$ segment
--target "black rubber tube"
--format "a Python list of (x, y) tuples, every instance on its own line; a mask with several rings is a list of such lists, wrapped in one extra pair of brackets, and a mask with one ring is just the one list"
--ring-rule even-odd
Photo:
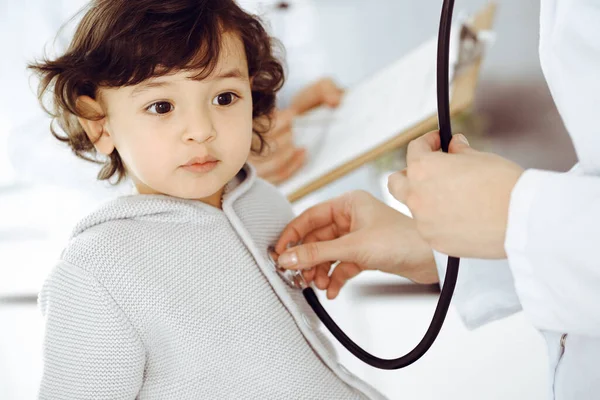
[[(388, 370), (400, 369), (413, 363), (423, 356), (429, 349), (437, 337), (441, 329), (448, 311), (457, 280), (459, 267), (459, 258), (449, 257), (443, 287), (430, 325), (423, 338), (414, 349), (402, 357), (393, 359), (385, 359), (379, 358), (367, 352), (351, 340), (339, 327), (322, 306), (312, 288), (303, 289), (304, 296), (314, 311), (335, 338), (349, 351), (362, 361), (376, 368)], [(442, 150), (448, 152), (449, 143), (452, 137), (449, 98), (449, 53), (452, 16), (454, 5), (454, 0), (444, 0), (441, 15), (438, 41), (437, 82), (438, 120)]]

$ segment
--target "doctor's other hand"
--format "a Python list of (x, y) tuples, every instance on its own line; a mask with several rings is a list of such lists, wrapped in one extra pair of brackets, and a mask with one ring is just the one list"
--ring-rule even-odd
[[(313, 206), (291, 221), (283, 231), (275, 248), (275, 252), (279, 255), (277, 262), (282, 267), (289, 269), (304, 270), (315, 267), (303, 274), (321, 290), (327, 290), (327, 297), (331, 299), (335, 298), (346, 281), (354, 277), (364, 270), (378, 270), (403, 276), (418, 283), (435, 283), (439, 281), (437, 270), (431, 248), (419, 235), (412, 219), (384, 204), (367, 192), (361, 191), (352, 191), (329, 201)], [(340, 262), (329, 277), (331, 263)], [(294, 244), (301, 243), (297, 246), (288, 248), (288, 243)]]
[(432, 131), (410, 143), (407, 152), (407, 168), (390, 176), (388, 182), (390, 193), (409, 208), (416, 223), (417, 230), (433, 249), (451, 256), (493, 259), (506, 257), (504, 246), (507, 226), (509, 204), (512, 191), (523, 172), (520, 166), (495, 154), (477, 151), (471, 148), (463, 135), (454, 135), (450, 143), (448, 154), (440, 152), (441, 144), (438, 131)]
[(332, 108), (337, 107), (341, 100), (344, 91), (328, 78), (322, 78), (303, 89), (295, 95), (288, 108), (274, 111), (272, 128), (263, 135), (267, 145), (260, 155), (249, 155), (249, 161), (255, 168), (259, 176), (273, 184), (282, 183), (293, 175), (303, 166), (306, 159), (306, 149), (296, 147), (293, 139), (292, 124), (294, 118), (317, 107), (324, 105)]

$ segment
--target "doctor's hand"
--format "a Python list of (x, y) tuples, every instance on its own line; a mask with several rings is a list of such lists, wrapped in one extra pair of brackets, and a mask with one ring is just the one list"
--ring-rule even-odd
[(295, 146), (293, 138), (292, 125), (293, 118), (322, 105), (337, 107), (344, 92), (330, 78), (322, 78), (302, 90), (293, 98), (289, 108), (275, 111), (273, 118), (273, 126), (264, 136), (267, 145), (261, 155), (251, 155), (248, 160), (255, 168), (260, 177), (274, 184), (278, 184), (286, 180), (293, 175), (303, 166), (306, 159), (306, 150)]
[(480, 152), (470, 148), (464, 135), (454, 135), (450, 144), (448, 153), (439, 152), (441, 145), (438, 131), (433, 131), (411, 142), (408, 147), (407, 156), (407, 168), (390, 176), (388, 182), (390, 193), (398, 200), (408, 206), (416, 222), (417, 230), (433, 249), (445, 254), (460, 257), (487, 258), (505, 258), (504, 242), (505, 238), (511, 192), (523, 172), (520, 166), (495, 154)]
[[(279, 255), (277, 262), (280, 266), (289, 269), (305, 269), (317, 267), (304, 273), (308, 281), (313, 281), (320, 290), (327, 290), (328, 299), (335, 298), (346, 281), (354, 277), (364, 270), (378, 270), (403, 276), (419, 283), (434, 283), (439, 281), (432, 250), (416, 231), (414, 221), (410, 218), (379, 201), (367, 192), (361, 191), (353, 191), (308, 209), (288, 224), (282, 233), (274, 251)], [(329, 277), (331, 263), (340, 262)], [(287, 249), (288, 242), (293, 244), (303, 242), (303, 244)]]

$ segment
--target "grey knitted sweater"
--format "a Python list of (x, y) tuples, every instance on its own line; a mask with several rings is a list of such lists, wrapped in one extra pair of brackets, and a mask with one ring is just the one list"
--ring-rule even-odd
[(41, 399), (328, 399), (379, 399), (384, 397), (367, 384), (348, 373), (336, 360), (334, 352), (319, 332), (318, 321), (299, 291), (288, 286), (277, 275), (268, 259), (268, 246), (275, 243), (280, 232), (293, 216), (289, 203), (273, 186), (255, 176), (255, 170), (247, 164), (225, 190), (223, 211), (200, 202), (159, 195), (129, 195), (112, 200), (77, 224), (69, 243), (40, 291), (38, 302), (46, 321), (44, 348), (44, 369), (40, 390)]

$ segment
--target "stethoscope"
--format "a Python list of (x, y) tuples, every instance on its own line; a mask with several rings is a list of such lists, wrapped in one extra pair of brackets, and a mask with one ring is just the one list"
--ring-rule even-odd
[[(365, 351), (350, 339), (339, 327), (324, 309), (312, 287), (307, 284), (301, 271), (286, 270), (279, 267), (273, 262), (280, 277), (292, 287), (301, 289), (306, 300), (324, 325), (339, 342), (350, 352), (365, 363), (377, 368), (390, 370), (403, 368), (415, 362), (427, 352), (437, 337), (445, 319), (453, 294), (458, 274), (459, 264), (459, 258), (449, 257), (443, 287), (430, 326), (422, 339), (413, 350), (400, 358), (392, 359), (385, 359), (379, 358)], [(449, 94), (449, 53), (452, 16), (454, 5), (454, 0), (444, 0), (442, 9), (438, 39), (437, 68), (437, 91), (438, 121), (442, 150), (448, 153), (448, 147), (452, 137), (450, 117)]]

